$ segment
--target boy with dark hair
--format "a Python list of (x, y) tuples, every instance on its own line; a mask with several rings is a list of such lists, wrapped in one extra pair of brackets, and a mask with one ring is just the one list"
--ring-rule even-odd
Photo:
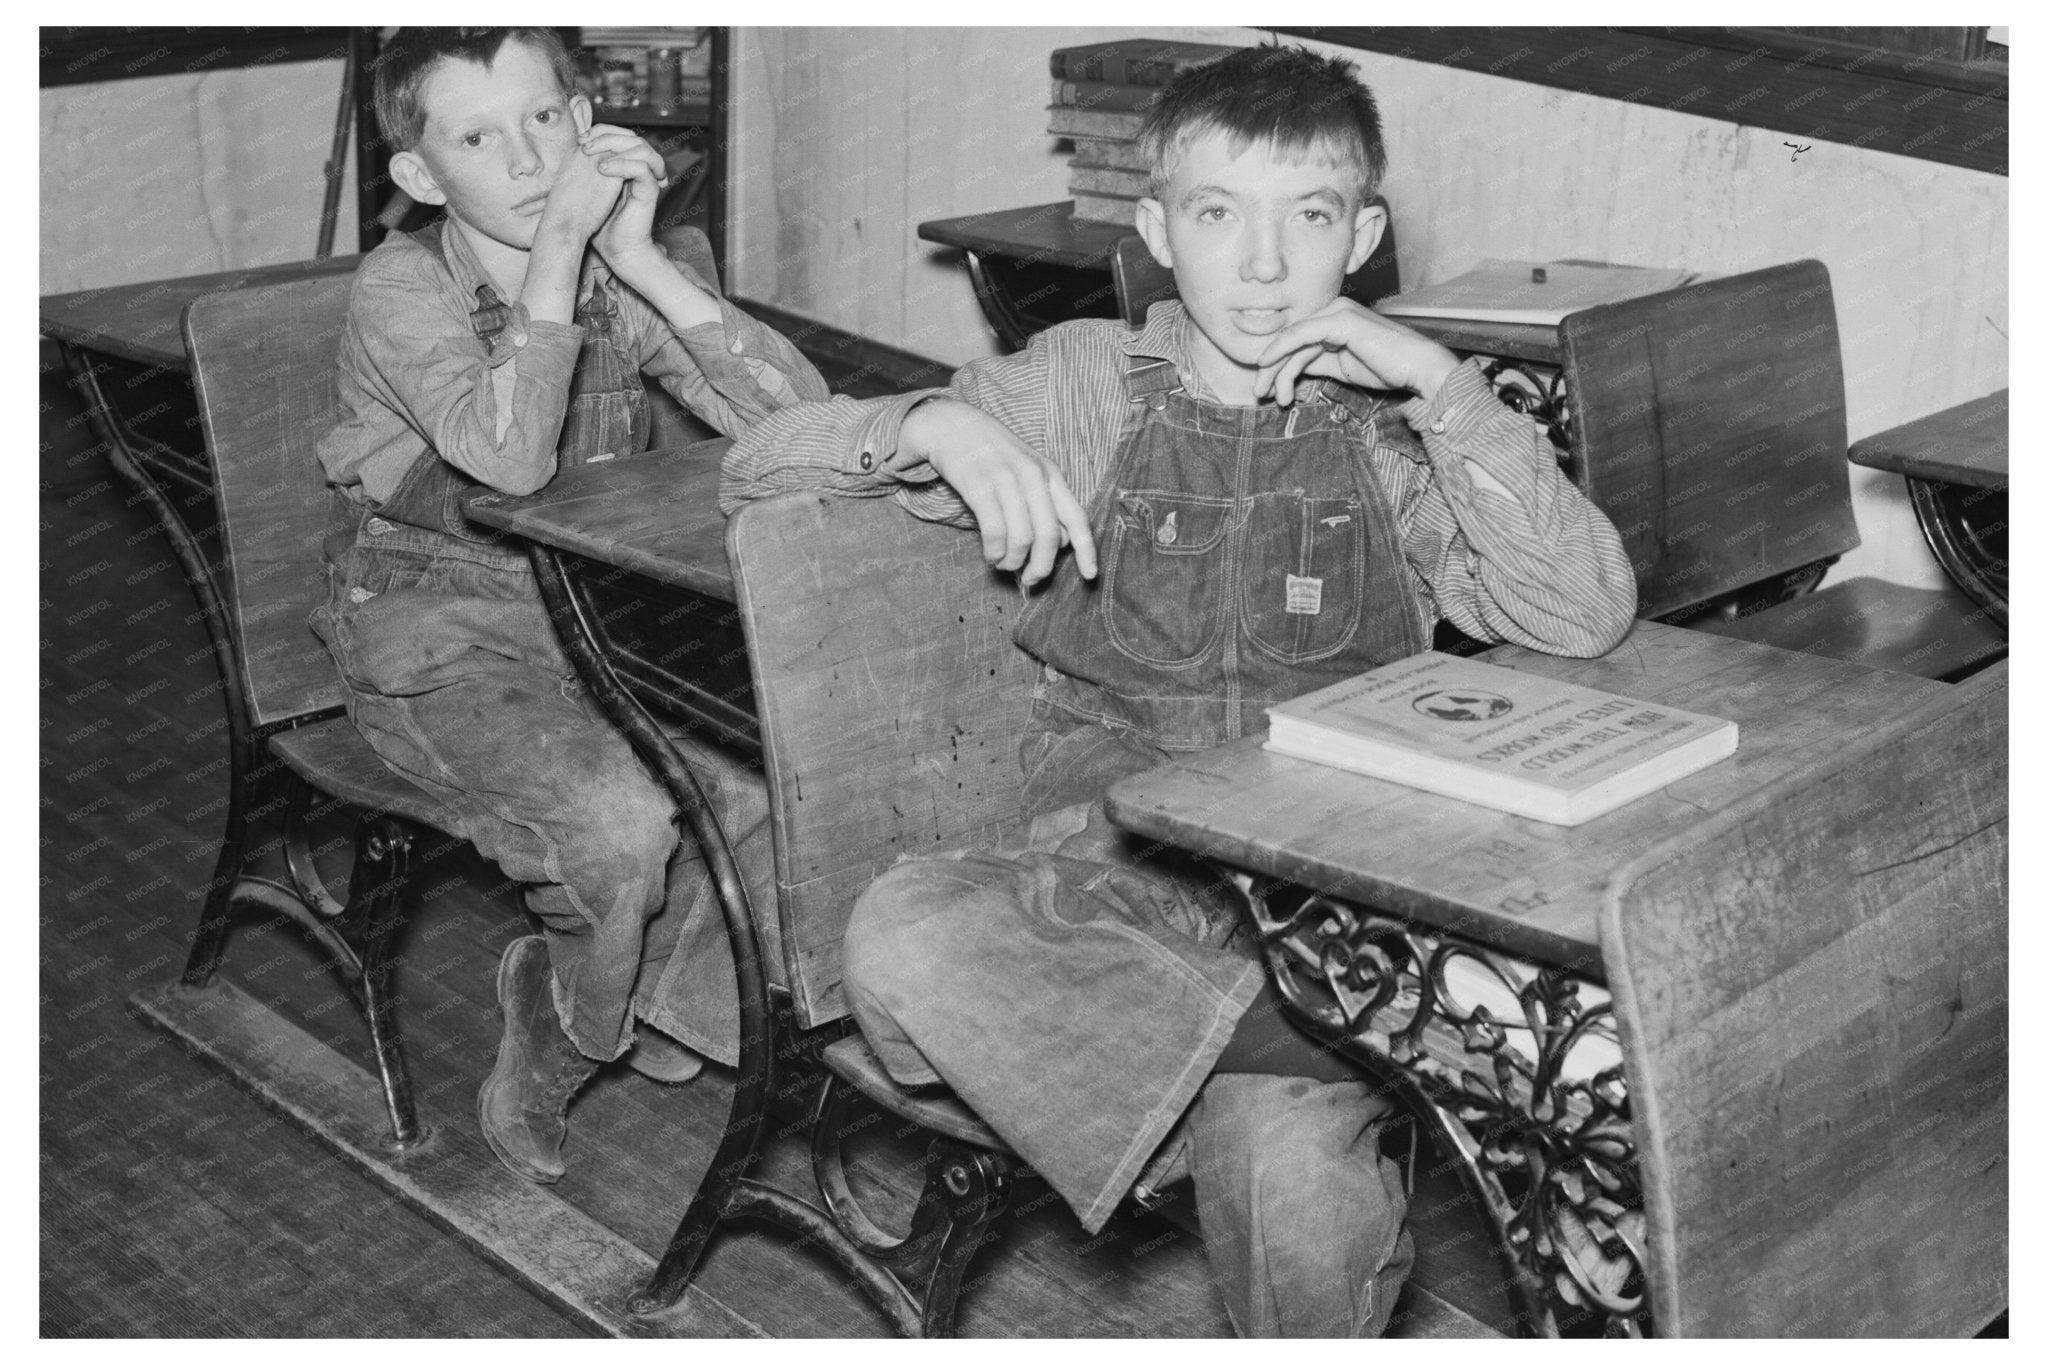
[[(401, 29), (377, 62), (375, 99), (396, 183), (419, 202), (446, 206), (443, 220), (380, 245), (357, 269), (341, 351), (339, 422), (319, 447), (324, 468), (351, 508), (347, 538), (332, 546), (331, 598), (311, 619), (343, 673), (352, 720), (388, 765), (454, 809), (463, 835), (527, 887), (526, 902), (546, 931), (508, 946), (497, 979), (506, 1023), (496, 1063), (478, 1098), (482, 1131), (507, 1167), (535, 1182), (559, 1179), (568, 1103), (600, 1064), (620, 1056), (657, 1080), (688, 1080), (708, 1056), (736, 1061), (737, 1004), (729, 950), (700, 855), (678, 847), (672, 805), (577, 681), (559, 647), (524, 554), (464, 520), (458, 497), (479, 484), (518, 495), (543, 488), (560, 468), (643, 450), (650, 425), (643, 373), (723, 433), (737, 434), (775, 410), (827, 395), (818, 374), (785, 339), (737, 311), (650, 235), (663, 166), (655, 150), (626, 130), (594, 125), (559, 37), (541, 29)], [(761, 872), (765, 800), (758, 783), (708, 749), (681, 741), (712, 780), (710, 797), (741, 841), (742, 868)]]
[(1171, 854), (1146, 857), (1106, 820), (1098, 797), (1115, 779), (1262, 729), (1263, 707), (1429, 647), (1434, 621), (1555, 653), (1593, 656), (1621, 640), (1635, 611), (1634, 578), (1612, 526), (1561, 475), (1543, 430), (1498, 402), (1476, 365), (1338, 295), (1384, 232), (1386, 212), (1371, 202), (1385, 163), (1376, 109), (1348, 63), (1289, 49), (1253, 48), (1178, 78), (1147, 117), (1153, 196), (1140, 202), (1138, 230), (1180, 289), (1135, 332), (1109, 321), (1072, 322), (1037, 335), (1022, 354), (969, 363), (945, 392), (791, 408), (756, 427), (727, 456), (722, 503), (808, 486), (895, 497), (919, 516), (979, 527), (988, 560), (1044, 587), (1020, 615), (1016, 642), (1044, 664), (1022, 753), (1029, 832), (1000, 851), (900, 861), (857, 902), (844, 944), (845, 991), (864, 1032), (894, 1078), (951, 1086), (1097, 1230), (1127, 1191), (1191, 1170), (1210, 1259), (1237, 1329), (1255, 1335), (1378, 1334), (1413, 1258), (1397, 1171), (1376, 1153), (1388, 1101), (1284, 1020), (1225, 883)]

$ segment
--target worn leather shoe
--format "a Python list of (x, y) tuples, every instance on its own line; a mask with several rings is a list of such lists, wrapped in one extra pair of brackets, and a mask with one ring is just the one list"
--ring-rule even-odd
[(498, 972), (498, 994), (505, 1021), (496, 1063), (478, 1095), (479, 1120), (483, 1134), (503, 1165), (525, 1179), (544, 1184), (557, 1182), (566, 1171), (561, 1159), (570, 1101), (600, 1065), (580, 1052), (561, 1027), (554, 1008), (545, 942), (539, 935), (517, 939), (507, 947)]
[(706, 1060), (699, 1054), (644, 1022), (636, 1025), (634, 1045), (623, 1055), (625, 1063), (642, 1076), (666, 1084), (679, 1084), (694, 1079), (703, 1069)]

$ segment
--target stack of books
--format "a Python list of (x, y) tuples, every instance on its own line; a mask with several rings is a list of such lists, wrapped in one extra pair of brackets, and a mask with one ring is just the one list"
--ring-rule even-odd
[(1147, 167), (1135, 140), (1145, 114), (1174, 75), (1230, 54), (1232, 47), (1137, 38), (1055, 50), (1051, 55), (1052, 88), (1048, 132), (1071, 139), (1075, 147), (1068, 180), (1076, 219), (1133, 226), (1137, 201), (1149, 194)]

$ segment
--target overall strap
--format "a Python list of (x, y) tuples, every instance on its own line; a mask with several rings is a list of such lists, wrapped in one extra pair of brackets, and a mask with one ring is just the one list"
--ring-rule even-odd
[(1319, 378), (1313, 381), (1317, 387), (1317, 396), (1326, 401), (1344, 406), (1361, 423), (1369, 422), (1379, 411), (1387, 406), (1387, 400), (1383, 395), (1331, 379)]
[[(401, 479), (397, 489), (375, 509), (380, 517), (450, 535), (474, 543), (495, 543), (502, 538), (497, 532), (469, 523), (462, 508), (462, 497), (483, 484), (445, 461), (430, 447), (422, 451)], [(512, 309), (502, 301), (494, 287), (487, 283), (476, 287), (477, 306), (468, 315), (473, 332), (487, 348), (494, 349), (512, 316)], [(417, 244), (432, 252), (444, 269), (451, 269), (444, 238), (445, 220), (439, 220), (409, 234)]]
[[(468, 315), (473, 334), (488, 347), (494, 348), (512, 316), (512, 308), (503, 301), (493, 285), (484, 282), (475, 289), (476, 306)], [(439, 262), (452, 273), (444, 240), (445, 222), (443, 218), (409, 234), (415, 242), (431, 251)]]
[(1161, 400), (1150, 405), (1161, 406), (1166, 395), (1183, 387), (1174, 363), (1169, 359), (1127, 354), (1124, 380), (1127, 396), (1131, 402)]

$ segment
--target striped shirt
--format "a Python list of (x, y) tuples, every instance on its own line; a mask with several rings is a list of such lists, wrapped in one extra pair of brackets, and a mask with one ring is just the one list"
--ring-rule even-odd
[[(1516, 643), (1550, 654), (1589, 658), (1613, 647), (1627, 632), (1637, 604), (1635, 578), (1612, 523), (1563, 476), (1543, 428), (1497, 400), (1475, 360), (1455, 369), (1434, 396), (1380, 409), (1371, 425), (1370, 463), (1395, 509), (1407, 565), (1423, 606), (1476, 639)], [(891, 495), (920, 518), (971, 527), (971, 514), (929, 465), (897, 450), (902, 423), (912, 407), (935, 396), (963, 400), (1001, 420), (1058, 468), (1084, 507), (1112, 467), (1128, 404), (1123, 377), (1128, 356), (1169, 359), (1192, 392), (1199, 391), (1186, 339), (1192, 324), (1177, 301), (1153, 306), (1146, 326), (1134, 332), (1111, 320), (1080, 320), (1040, 332), (1020, 354), (976, 360), (958, 370), (948, 388), (860, 402), (843, 397), (786, 408), (751, 427), (731, 447), (722, 470), (721, 507), (729, 513), (746, 501), (804, 488), (825, 488), (851, 496)], [(1328, 401), (1314, 381), (1297, 389), (1297, 402)]]

